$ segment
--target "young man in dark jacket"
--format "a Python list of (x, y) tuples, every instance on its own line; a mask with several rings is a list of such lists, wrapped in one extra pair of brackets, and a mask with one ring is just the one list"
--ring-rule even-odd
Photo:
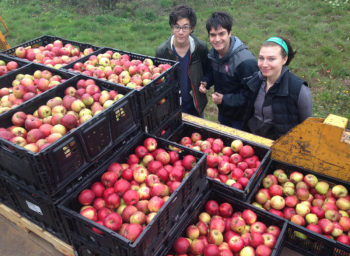
[(156, 49), (156, 57), (164, 58), (179, 61), (180, 63), (180, 72), (178, 72), (181, 92), (181, 98), (182, 112), (197, 116), (202, 117), (204, 109), (207, 103), (207, 99), (205, 94), (199, 92), (200, 82), (204, 73), (206, 72), (208, 64), (208, 49), (206, 43), (198, 39), (194, 36), (192, 34), (196, 24), (196, 16), (194, 11), (188, 5), (180, 5), (175, 7), (174, 7), (169, 17), (169, 23), (172, 29), (173, 35), (171, 36)]
[(211, 98), (218, 108), (218, 119), (220, 123), (237, 129), (241, 129), (244, 112), (246, 107), (247, 97), (249, 93), (246, 83), (258, 69), (256, 58), (241, 41), (238, 37), (232, 35), (232, 29), (233, 19), (231, 15), (225, 12), (214, 12), (207, 21), (206, 26), (212, 48), (208, 56), (210, 61), (210, 70), (204, 77), (200, 87), (200, 92), (206, 93), (209, 88), (214, 85), (214, 92)]

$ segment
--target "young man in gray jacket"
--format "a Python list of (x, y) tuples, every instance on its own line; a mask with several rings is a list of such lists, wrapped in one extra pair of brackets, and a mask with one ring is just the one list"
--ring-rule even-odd
[(209, 72), (205, 75), (201, 83), (200, 92), (205, 93), (214, 84), (214, 92), (211, 98), (218, 108), (218, 119), (220, 123), (238, 129), (242, 129), (242, 122), (249, 92), (246, 83), (258, 69), (257, 62), (255, 57), (242, 42), (238, 37), (232, 35), (232, 29), (233, 19), (231, 15), (225, 12), (214, 12), (208, 19), (206, 25), (212, 49), (209, 53), (210, 68)]

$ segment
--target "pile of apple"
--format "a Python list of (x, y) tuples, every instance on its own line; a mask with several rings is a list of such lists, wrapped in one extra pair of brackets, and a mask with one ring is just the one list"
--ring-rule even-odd
[(12, 87), (4, 87), (0, 88), (0, 114), (5, 112), (17, 106), (39, 94), (52, 88), (65, 81), (60, 75), (54, 75), (48, 70), (37, 70), (32, 74), (17, 74), (16, 78), (12, 82)]
[(232, 205), (226, 202), (220, 204), (215, 200), (208, 200), (205, 205), (205, 210), (198, 215), (198, 221), (194, 224), (189, 225), (185, 230), (186, 236), (178, 237), (173, 246), (174, 255), (194, 255), (217, 256), (231, 256), (235, 255), (248, 256), (266, 256), (270, 255), (274, 248), (280, 233), (280, 228), (276, 225), (267, 225), (257, 219), (257, 214), (253, 211), (249, 209), (245, 209), (242, 211), (234, 211)]
[(208, 138), (204, 140), (199, 132), (193, 132), (189, 138), (189, 136), (185, 136), (180, 139), (180, 144), (193, 149), (207, 153), (207, 176), (233, 187), (242, 190), (244, 189), (260, 164), (260, 160), (255, 154), (253, 147), (249, 145), (244, 145), (242, 141), (238, 139), (232, 141), (231, 146), (225, 146), (221, 138)]
[(10, 71), (17, 69), (19, 65), (18, 64), (16, 61), (10, 61), (6, 63), (5, 61), (0, 59), (0, 76), (4, 75)]
[(27, 114), (22, 111), (18, 111), (12, 115), (11, 121), (13, 125), (7, 128), (0, 128), (0, 137), (11, 142), (27, 149), (35, 153), (47, 147), (65, 135), (66, 133), (82, 124), (113, 104), (117, 100), (121, 99), (123, 95), (114, 90), (101, 90), (94, 80), (90, 79), (81, 79), (77, 81), (76, 87), (70, 86), (65, 89), (63, 98), (58, 96), (48, 100), (45, 105), (40, 106), (31, 114)]
[(91, 48), (87, 48), (82, 51), (77, 47), (69, 43), (63, 44), (62, 40), (55, 40), (55, 41), (44, 46), (34, 47), (32, 48), (31, 46), (25, 47), (20, 46), (15, 49), (15, 56), (19, 58), (23, 58), (33, 62), (42, 64), (59, 69), (63, 66), (75, 61), (82, 57), (83, 57), (95, 51)]
[[(189, 154), (180, 159), (179, 154), (176, 150), (166, 150), (162, 147), (158, 147), (158, 143), (156, 139), (148, 137), (141, 144), (136, 146), (134, 152), (127, 156), (127, 162), (121, 163), (113, 162), (102, 175), (99, 181), (94, 182), (89, 188), (83, 190), (79, 195), (78, 200), (83, 206), (80, 211), (81, 215), (102, 225), (116, 232), (134, 242), (146, 226), (153, 218), (181, 183), (184, 178), (196, 164), (196, 159), (193, 155)], [(96, 233), (103, 234), (98, 229), (92, 228)]]
[[(142, 61), (138, 59), (131, 59), (130, 55), (112, 51), (110, 50), (105, 51), (107, 52), (96, 55), (91, 55), (85, 63), (80, 62), (76, 62), (70, 70), (76, 72), (83, 73), (83, 74), (101, 79), (105, 79), (111, 82), (121, 84), (134, 89), (139, 89), (146, 85), (150, 82), (155, 79), (172, 66), (169, 64), (159, 64), (157, 67), (150, 58), (146, 58)], [(163, 78), (156, 81), (158, 83), (162, 82)]]
[[(350, 245), (350, 199), (347, 188), (340, 184), (337, 184), (332, 187), (327, 181), (319, 180), (314, 174), (307, 174), (305, 175), (300, 172), (296, 171), (291, 172), (289, 176), (283, 169), (277, 169), (262, 179), (262, 187), (256, 192), (254, 205), (287, 219), (312, 231), (343, 243)], [(298, 236), (305, 239), (305, 235), (298, 232)]]

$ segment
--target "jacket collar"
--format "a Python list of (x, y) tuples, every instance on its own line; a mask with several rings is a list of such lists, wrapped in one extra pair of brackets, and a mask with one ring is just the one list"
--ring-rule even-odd
[[(287, 66), (283, 66), (281, 73), (281, 74), (274, 84), (270, 89), (273, 93), (274, 91), (276, 95), (281, 96), (287, 96), (289, 93), (288, 79), (286, 79), (287, 73), (289, 73), (289, 69)], [(258, 73), (259, 79), (267, 81), (266, 80), (266, 79), (262, 74), (260, 70)]]
[[(190, 44), (190, 50), (191, 54), (194, 52), (195, 48), (195, 43), (194, 39), (190, 34), (189, 38)], [(174, 39), (174, 35), (172, 35), (170, 41), (170, 49), (173, 49)]]

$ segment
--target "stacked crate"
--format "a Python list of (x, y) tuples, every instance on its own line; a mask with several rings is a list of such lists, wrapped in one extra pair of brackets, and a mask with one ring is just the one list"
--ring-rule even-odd
[[(303, 255), (349, 255), (350, 251), (350, 246), (335, 240), (337, 237), (332, 239), (321, 232), (320, 234), (310, 229), (306, 228), (307, 223), (303, 226), (297, 224), (288, 219), (288, 223), (287, 234), (285, 240), (286, 246), (298, 252)], [(259, 189), (263, 187), (263, 180), (268, 175), (272, 175), (277, 170), (283, 170), (289, 178), (293, 172), (300, 173), (304, 176), (310, 174), (315, 175), (319, 181), (323, 181), (329, 184), (329, 190), (327, 194), (331, 201), (334, 196), (330, 190), (336, 185), (340, 185), (344, 187), (349, 191), (350, 187), (349, 183), (326, 175), (285, 163), (271, 159), (257, 182), (256, 186), (253, 190), (248, 200), (252, 205), (256, 200), (256, 196)], [(312, 199), (321, 197), (314, 197), (314, 195), (318, 194), (314, 189)], [(295, 196), (297, 192), (297, 189), (295, 189)], [(314, 206), (312, 201), (309, 202)], [(344, 230), (344, 234), (348, 231)], [(286, 195), (282, 196), (286, 198)], [(321, 200), (327, 200), (326, 198)]]
[[(119, 86), (95, 79), (95, 83), (101, 90), (114, 91), (124, 96), (92, 118), (78, 127), (68, 132), (61, 138), (37, 153), (26, 149), (1, 138), (0, 144), (1, 156), (0, 167), (2, 180), (11, 188), (9, 192), (16, 201), (16, 210), (22, 215), (69, 243), (57, 206), (58, 202), (75, 186), (85, 177), (90, 174), (86, 171), (92, 166), (97, 165), (112, 154), (112, 152), (128, 142), (141, 127), (137, 117), (137, 105), (135, 105), (136, 98), (133, 89)], [(50, 70), (53, 74), (60, 75), (64, 78), (64, 82), (1, 114), (0, 119), (0, 126), (7, 129), (13, 125), (12, 120), (13, 113), (24, 112), (31, 115), (41, 106), (46, 104), (48, 100), (58, 96), (63, 98), (65, 91), (68, 87), (76, 87), (77, 81), (91, 79), (82, 75), (76, 76), (64, 71), (32, 63), (27, 65), (0, 78), (3, 86), (11, 87), (11, 83), (18, 74), (32, 74), (36, 70)]]

